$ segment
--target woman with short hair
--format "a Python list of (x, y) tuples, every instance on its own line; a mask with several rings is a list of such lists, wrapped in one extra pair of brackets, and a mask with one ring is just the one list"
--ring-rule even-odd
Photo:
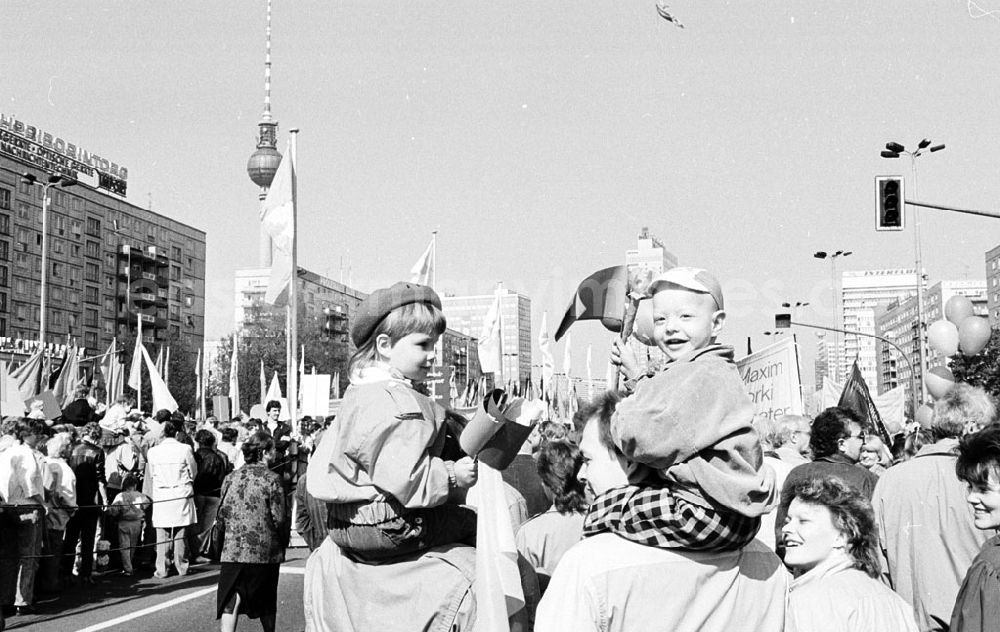
[(997, 629), (1000, 624), (1000, 527), (1000, 426), (992, 425), (976, 433), (965, 436), (959, 443), (959, 454), (956, 464), (957, 477), (968, 485), (967, 501), (973, 513), (975, 527), (981, 530), (993, 532), (994, 536), (986, 542), (968, 570), (958, 594), (952, 615), (950, 629), (954, 632), (984, 632)]
[(266, 432), (256, 432), (242, 444), (245, 465), (228, 476), (224, 482), (218, 514), (224, 534), (217, 602), (217, 617), (221, 619), (221, 631), (234, 632), (240, 614), (260, 619), (264, 632), (273, 632), (275, 628), (279, 567), (284, 558), (285, 499), (279, 476), (267, 468), (275, 453), (273, 440)]
[(788, 491), (791, 500), (781, 535), (785, 548), (784, 564), (797, 576), (791, 583), (788, 606), (788, 630), (796, 631), (852, 632), (858, 630), (885, 630), (916, 632), (917, 628), (911, 606), (878, 580), (880, 565), (876, 555), (877, 533), (871, 503), (858, 492), (836, 476), (804, 479), (793, 484)]

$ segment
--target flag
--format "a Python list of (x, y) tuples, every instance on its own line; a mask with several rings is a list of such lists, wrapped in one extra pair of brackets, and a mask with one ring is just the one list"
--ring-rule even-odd
[(101, 360), (100, 367), (105, 383), (105, 405), (112, 406), (123, 393), (124, 387), (124, 373), (123, 364), (119, 361), (117, 349), (117, 340), (113, 339), (109, 348), (103, 359)]
[(164, 346), (161, 344), (159, 347), (158, 353), (155, 364), (156, 370), (159, 375), (163, 376), (164, 358)]
[(571, 335), (567, 335), (564, 348), (563, 361), (563, 372), (566, 376), (568, 381), (571, 374), (572, 363), (571, 362)]
[(42, 352), (40, 349), (15, 370), (9, 373), (10, 382), (16, 385), (22, 400), (27, 400), (36, 396), (40, 391), (39, 387), (41, 374), (42, 360)]
[(238, 333), (234, 332), (232, 340), (232, 349), (230, 365), (229, 386), (229, 397), (231, 401), (231, 416), (234, 420), (241, 414), (239, 384), (238, 345)]
[(607, 329), (616, 332), (621, 330), (626, 302), (628, 275), (626, 266), (622, 265), (599, 270), (581, 282), (555, 334), (555, 341), (559, 341), (564, 336), (571, 325), (578, 320), (600, 320)]
[(153, 410), (158, 411), (164, 409), (174, 412), (179, 408), (176, 401), (170, 393), (168, 388), (156, 370), (152, 359), (145, 348), (141, 347), (148, 371), (149, 369), (153, 404)]
[[(298, 409), (301, 410), (303, 403), (303, 385), (305, 380), (304, 378), (306, 374), (304, 356), (304, 345), (301, 345), (300, 349), (298, 373), (299, 378), (297, 381), (298, 393), (297, 397)], [(315, 375), (315, 365), (313, 368), (313, 372)]]
[(267, 399), (267, 383), (266, 379), (263, 359), (261, 357), (260, 362), (259, 384), (260, 390), (260, 401), (261, 405), (266, 405)]
[(266, 401), (280, 401), (283, 399), (277, 370), (274, 373), (266, 394)]
[(204, 397), (204, 393), (202, 375), (202, 363), (201, 356), (202, 350), (199, 346), (196, 361), (195, 370), (196, 382), (196, 392), (197, 406), (202, 420), (204, 420), (203, 407)]
[(61, 408), (75, 400), (76, 390), (83, 382), (79, 375), (80, 369), (78, 348), (74, 345), (67, 350), (63, 366), (58, 379), (53, 389), (53, 393)]
[(588, 345), (586, 357), (586, 370), (588, 383), (587, 392), (588, 400), (593, 400), (594, 396), (594, 391), (592, 369), (592, 345)]
[(892, 445), (892, 440), (870, 394), (869, 390), (855, 359), (850, 375), (846, 382), (838, 404), (839, 407), (847, 408), (858, 414), (867, 428), (874, 428), (887, 446)]
[(481, 369), (483, 373), (493, 373), (498, 376), (502, 376), (502, 359), (501, 336), (502, 321), (501, 314), (501, 296), (499, 287), (495, 294), (494, 300), (485, 316), (478, 344), (478, 351)]
[(419, 259), (411, 269), (411, 282), (418, 284), (430, 286), (433, 282), (433, 271), (435, 263), (436, 251), (435, 239), (433, 239)]
[(542, 360), (541, 373), (543, 386), (551, 381), (554, 371), (554, 361), (551, 349), (548, 331), (547, 330), (547, 311), (544, 311), (538, 341)]
[(275, 175), (260, 211), (260, 219), (267, 234), (271, 237), (274, 248), (270, 279), (264, 301), (271, 305), (278, 304), (285, 294), (292, 279), (293, 247), (295, 239), (295, 211), (296, 183), (295, 160), (291, 138)]
[(340, 399), (340, 372), (336, 371), (333, 376), (333, 395), (334, 399)]
[(143, 347), (142, 340), (142, 322), (141, 315), (137, 315), (137, 333), (128, 382), (128, 386), (137, 391), (141, 395), (141, 369), (143, 361), (142, 351)]
[(163, 371), (163, 379), (165, 384), (169, 387), (169, 375), (170, 367), (169, 369), (170, 359), (170, 346), (168, 345), (166, 349)]

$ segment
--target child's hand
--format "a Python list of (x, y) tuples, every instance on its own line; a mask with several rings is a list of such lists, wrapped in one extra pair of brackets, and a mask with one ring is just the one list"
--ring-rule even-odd
[(475, 485), (478, 479), (478, 473), (477, 462), (470, 457), (464, 457), (455, 462), (454, 469), (457, 487), (463, 489), (467, 489)]
[(626, 380), (635, 378), (639, 372), (638, 360), (634, 350), (628, 345), (623, 343), (621, 339), (616, 337), (612, 342), (612, 346), (610, 358), (610, 362), (619, 368)]

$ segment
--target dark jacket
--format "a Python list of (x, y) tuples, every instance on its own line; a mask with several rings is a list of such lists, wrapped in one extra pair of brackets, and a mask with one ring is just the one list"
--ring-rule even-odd
[(197, 474), (193, 483), (193, 491), (196, 496), (219, 497), (221, 488), (224, 480), (231, 468), (227, 457), (214, 449), (202, 447), (193, 454), (197, 467)]
[(85, 441), (74, 446), (68, 462), (76, 477), (77, 504), (81, 506), (92, 505), (97, 502), (99, 487), (106, 484), (105, 465), (105, 453), (97, 446)]
[(81, 427), (92, 421), (97, 421), (102, 417), (96, 414), (86, 398), (75, 400), (66, 406), (62, 411), (62, 418), (65, 423), (69, 423), (77, 427)]
[(281, 563), (284, 559), (284, 548), (287, 544), (287, 525), (285, 515), (285, 496), (278, 475), (270, 471), (265, 463), (253, 463), (236, 470), (225, 480), (224, 496), (217, 515), (224, 521), (224, 543), (220, 558), (224, 562), (257, 563)]

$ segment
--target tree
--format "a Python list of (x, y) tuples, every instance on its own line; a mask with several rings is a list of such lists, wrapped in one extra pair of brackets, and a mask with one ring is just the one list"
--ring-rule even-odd
[(1000, 329), (994, 328), (989, 343), (979, 354), (969, 357), (959, 354), (952, 357), (950, 368), (957, 381), (965, 382), (971, 385), (982, 387), (995, 398), (1000, 399)]
[[(253, 404), (261, 402), (260, 369), (263, 360), (266, 383), (269, 384), (274, 373), (278, 373), (283, 395), (288, 396), (287, 390), (285, 310), (258, 305), (247, 309), (245, 324), (239, 335), (239, 385), (242, 409), (248, 411)], [(299, 356), (304, 346), (306, 371), (311, 373), (313, 369), (320, 374), (340, 375), (341, 387), (345, 387), (348, 379), (347, 366), (352, 349), (346, 331), (327, 332), (324, 328), (325, 318), (322, 314), (317, 318), (309, 317), (299, 308), (297, 337), (300, 347)], [(233, 339), (232, 335), (223, 339), (213, 372), (211, 394), (228, 396)]]

